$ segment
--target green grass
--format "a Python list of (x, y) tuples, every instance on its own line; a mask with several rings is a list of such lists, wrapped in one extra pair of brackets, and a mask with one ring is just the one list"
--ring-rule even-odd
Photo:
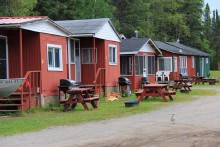
[(211, 90), (196, 90), (194, 88), (190, 94), (184, 94), (177, 92), (177, 95), (174, 96), (175, 101), (170, 101), (166, 103), (160, 98), (152, 98), (152, 97), (143, 100), (138, 107), (125, 108), (124, 102), (129, 101), (130, 98), (137, 100), (133, 94), (129, 97), (120, 99), (116, 101), (110, 102), (105, 101), (103, 97), (100, 101), (98, 109), (94, 109), (88, 104), (92, 110), (86, 112), (81, 105), (77, 105), (77, 106), (74, 110), (70, 110), (66, 112), (62, 112), (63, 106), (52, 106), (42, 109), (38, 108), (20, 113), (17, 113), (13, 115), (0, 117), (0, 135), (4, 136), (17, 134), (29, 132), (37, 131), (53, 126), (75, 125), (77, 124), (94, 121), (103, 120), (114, 118), (123, 117), (140, 113), (143, 113), (169, 106), (176, 103), (180, 102), (191, 101), (196, 99), (194, 96), (214, 95), (218, 92)]
[(217, 71), (210, 71), (210, 78), (216, 78), (219, 82), (220, 80), (220, 69), (219, 71), (215, 70)]

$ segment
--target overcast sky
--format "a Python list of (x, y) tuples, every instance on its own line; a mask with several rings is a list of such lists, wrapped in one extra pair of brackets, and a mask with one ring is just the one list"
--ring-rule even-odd
[(204, 0), (206, 6), (206, 3), (208, 3), (210, 7), (211, 12), (212, 11), (217, 9), (219, 12), (220, 15), (220, 0)]

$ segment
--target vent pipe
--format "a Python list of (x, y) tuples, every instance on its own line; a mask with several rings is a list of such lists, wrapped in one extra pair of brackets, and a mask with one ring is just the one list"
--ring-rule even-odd
[(133, 31), (135, 32), (135, 37), (138, 38), (138, 30)]

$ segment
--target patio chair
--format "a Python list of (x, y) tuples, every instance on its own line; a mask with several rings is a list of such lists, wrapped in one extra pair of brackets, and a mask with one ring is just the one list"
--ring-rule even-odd
[(169, 81), (169, 78), (170, 72), (164, 72), (163, 75), (163, 81)]
[(157, 73), (156, 71), (156, 81), (163, 81), (162, 72), (158, 71)]

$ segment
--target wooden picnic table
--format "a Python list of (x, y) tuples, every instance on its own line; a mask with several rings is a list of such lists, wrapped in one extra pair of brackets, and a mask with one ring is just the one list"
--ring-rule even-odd
[(69, 98), (67, 100), (63, 100), (61, 101), (60, 99), (60, 103), (63, 104), (64, 104), (64, 111), (63, 109), (64, 113), (71, 105), (72, 109), (74, 109), (78, 103), (82, 104), (82, 106), (83, 106), (85, 110), (89, 110), (89, 106), (88, 108), (87, 103), (89, 103), (94, 107), (92, 108), (96, 108), (98, 107), (98, 103), (97, 102), (99, 99), (99, 97), (91, 97), (89, 93), (89, 90), (90, 92), (91, 88), (72, 88), (72, 89), (67, 91), (67, 94), (69, 94)]
[(163, 97), (161, 98), (165, 101), (163, 102), (168, 102), (167, 98), (165, 97), (167, 96), (171, 99), (169, 100), (173, 100), (172, 95), (174, 95), (177, 93), (174, 91), (169, 91), (168, 88), (168, 84), (148, 84), (143, 86), (143, 91), (142, 91), (138, 100), (138, 101), (142, 101), (144, 97), (153, 96)]
[(209, 85), (215, 85), (217, 81), (215, 78), (203, 78), (203, 80), (202, 78), (203, 82), (209, 82)]
[(202, 76), (190, 76), (190, 77), (192, 80), (193, 83), (194, 81), (196, 85), (197, 83), (200, 84), (200, 83), (204, 84), (203, 78), (205, 77)]
[(172, 90), (175, 90), (180, 89), (181, 90), (182, 89), (191, 91), (190, 87), (192, 87), (192, 84), (188, 84), (188, 82), (191, 82), (191, 80), (185, 79), (174, 79), (176, 80), (172, 80), (174, 81), (174, 85), (172, 86)]

